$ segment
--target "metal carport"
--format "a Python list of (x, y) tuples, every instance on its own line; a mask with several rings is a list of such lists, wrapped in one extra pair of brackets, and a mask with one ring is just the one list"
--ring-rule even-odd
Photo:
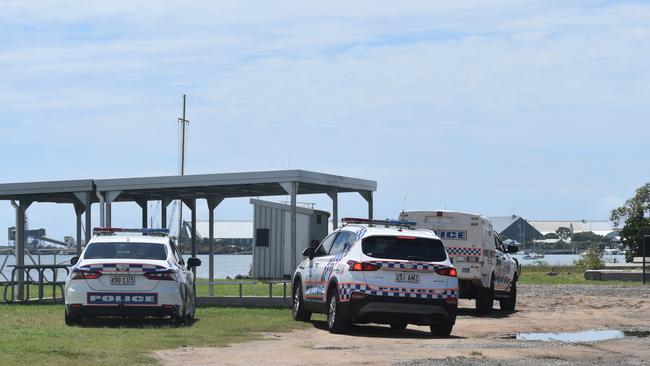
[[(97, 194), (100, 198), (100, 204), (106, 208), (100, 210), (102, 226), (111, 226), (111, 203), (116, 202), (136, 202), (142, 209), (142, 226), (147, 227), (147, 201), (161, 201), (161, 210), (162, 226), (166, 227), (167, 206), (174, 200), (181, 199), (191, 210), (192, 233), (191, 254), (196, 257), (196, 199), (206, 199), (209, 213), (209, 226), (210, 256), (209, 265), (210, 281), (213, 281), (213, 268), (214, 210), (225, 198), (291, 195), (291, 249), (295, 253), (296, 243), (296, 212), (297, 194), (327, 194), (332, 200), (334, 226), (338, 221), (338, 193), (357, 192), (367, 201), (369, 219), (373, 214), (373, 194), (377, 186), (376, 182), (360, 179), (300, 170), (273, 171), (152, 177), (95, 180)], [(293, 268), (297, 263), (292, 263)]]

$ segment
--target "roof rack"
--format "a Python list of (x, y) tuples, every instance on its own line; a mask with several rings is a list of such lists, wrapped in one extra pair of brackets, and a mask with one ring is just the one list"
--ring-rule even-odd
[(344, 218), (341, 220), (343, 225), (352, 224), (363, 224), (371, 226), (380, 226), (391, 227), (389, 226), (403, 227), (411, 229), (415, 228), (417, 224), (416, 222), (403, 220), (388, 220), (390, 219), (382, 220), (369, 219), (357, 218)]
[(116, 233), (141, 233), (144, 235), (159, 235), (163, 236), (169, 234), (169, 229), (165, 228), (124, 228), (102, 227), (97, 227), (93, 229), (94, 235), (112, 235)]

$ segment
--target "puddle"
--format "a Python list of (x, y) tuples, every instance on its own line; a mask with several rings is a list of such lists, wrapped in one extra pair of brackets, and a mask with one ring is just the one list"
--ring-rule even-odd
[(350, 347), (332, 346), (321, 346), (319, 347), (311, 347), (311, 349), (316, 350), (351, 350), (359, 348), (357, 347)]
[(633, 331), (611, 330), (589, 330), (587, 331), (555, 333), (521, 333), (509, 334), (503, 337), (505, 339), (509, 339), (535, 341), (556, 341), (569, 343), (586, 342), (593, 342), (624, 338), (629, 337), (644, 338), (650, 336), (650, 331)]

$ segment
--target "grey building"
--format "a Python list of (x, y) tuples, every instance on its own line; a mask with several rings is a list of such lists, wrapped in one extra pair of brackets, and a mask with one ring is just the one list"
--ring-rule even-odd
[(296, 207), (296, 249), (292, 253), (290, 232), (291, 218), (291, 207), (288, 205), (255, 199), (249, 201), (254, 205), (253, 240), (254, 244), (253, 251), (253, 274), (254, 278), (271, 279), (289, 278), (295, 269), (293, 263), (299, 263), (303, 260), (302, 251), (309, 246), (314, 246), (328, 234), (328, 223), (330, 214), (328, 212), (300, 207)]

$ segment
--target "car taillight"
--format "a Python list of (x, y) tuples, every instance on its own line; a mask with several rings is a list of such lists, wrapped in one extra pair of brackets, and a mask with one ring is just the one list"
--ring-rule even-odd
[(176, 279), (176, 274), (174, 271), (168, 270), (169, 271), (149, 272), (144, 273), (144, 277), (151, 280), (168, 280), (175, 281)]
[(91, 271), (74, 270), (73, 273), (72, 279), (74, 280), (81, 279), (96, 279), (102, 275), (101, 272)]
[(349, 271), (376, 271), (380, 269), (380, 266), (371, 263), (363, 262), (359, 262), (350, 260), (346, 263), (349, 265)]
[(451, 267), (447, 267), (445, 268), (437, 269), (436, 272), (438, 274), (444, 276), (456, 277), (457, 275), (457, 271), (455, 268)]

